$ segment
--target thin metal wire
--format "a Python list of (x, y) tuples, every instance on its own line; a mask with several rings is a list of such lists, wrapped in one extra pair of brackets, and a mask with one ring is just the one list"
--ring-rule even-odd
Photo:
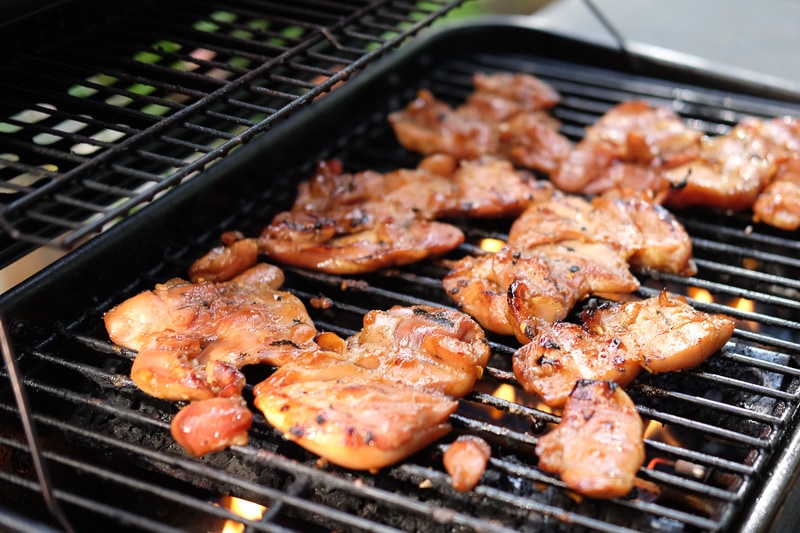
[(21, 420), (45, 504), (64, 530), (69, 533), (73, 533), (74, 530), (63, 512), (55, 497), (51, 481), (41, 448), (37, 430), (33, 421), (32, 411), (22, 381), (22, 377), (7, 335), (7, 331), (2, 317), (0, 317), (0, 350), (8, 372), (11, 385), (20, 414)]
[(633, 54), (630, 50), (627, 41), (624, 37), (599, 8), (593, 0), (583, 0), (583, 2), (593, 15), (613, 38), (626, 61), (633, 70), (637, 72), (641, 71), (641, 63), (638, 57)]

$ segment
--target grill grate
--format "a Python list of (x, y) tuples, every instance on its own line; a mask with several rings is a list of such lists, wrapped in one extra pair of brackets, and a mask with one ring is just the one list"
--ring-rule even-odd
[[(102, 313), (121, 300), (176, 275), (184, 275), (189, 263), (215, 244), (221, 231), (237, 228), (252, 236), (277, 211), (290, 204), (298, 181), (310, 177), (317, 160), (341, 156), (347, 170), (412, 166), (417, 158), (397, 147), (386, 122), (387, 111), (403, 106), (421, 85), (456, 103), (469, 92), (472, 71), (502, 69), (531, 72), (554, 84), (566, 96), (556, 112), (573, 138), (616, 101), (638, 97), (673, 106), (691, 123), (710, 132), (723, 132), (746, 114), (765, 116), (800, 112), (797, 106), (707, 89), (544, 56), (470, 51), (454, 41), (431, 41), (447, 59), (411, 50), (364, 82), (323, 100), (314, 112), (302, 114), (227, 160), (245, 162), (222, 169), (216, 181), (192, 180), (196, 188), (185, 187), (90, 242), (85, 248), (0, 300), (11, 326), (57, 497), (74, 525), (150, 531), (217, 531), (225, 519), (236, 519), (255, 531), (539, 531), (543, 529), (614, 531), (728, 531), (737, 529), (765, 488), (790, 481), (769, 476), (797, 431), (800, 394), (797, 243), (791, 235), (751, 224), (746, 217), (710, 211), (676, 213), (694, 238), (699, 274), (693, 278), (640, 274), (643, 297), (665, 288), (687, 296), (701, 310), (728, 313), (738, 320), (736, 333), (722, 351), (699, 368), (674, 375), (643, 375), (627, 388), (649, 426), (646, 463), (638, 477), (660, 491), (658, 498), (644, 487), (634, 498), (601, 502), (571, 497), (558, 479), (538, 470), (533, 452), (537, 436), (559, 419), (518, 388), (510, 370), (514, 340), (490, 335), (492, 356), (486, 373), (452, 418), (455, 433), (478, 433), (493, 445), (493, 457), (481, 484), (470, 494), (455, 493), (440, 463), (446, 440), (374, 475), (333, 468), (279, 437), (257, 414), (248, 444), (198, 460), (188, 459), (169, 437), (169, 423), (178, 406), (140, 394), (128, 377), (133, 354), (110, 345), (101, 323)], [(430, 262), (354, 279), (287, 268), (287, 287), (305, 301), (318, 328), (348, 335), (360, 326), (362, 315), (370, 309), (418, 303), (452, 305), (439, 287), (446, 265)], [(19, 412), (5, 387), (0, 398), (0, 524), (48, 525), (38, 486), (25, 467), (31, 454), (17, 431)], [(269, 509), (262, 521), (242, 520), (218, 505), (221, 494), (260, 502)], [(504, 238), (507, 223), (464, 224), (469, 239), (451, 258), (471, 252), (483, 238)], [(247, 368), (249, 401), (252, 386), (271, 373), (271, 368)], [(331, 309), (318, 309), (307, 304), (321, 294), (333, 302)], [(514, 400), (498, 392), (502, 388), (515, 390)], [(334, 123), (336, 135), (318, 133)], [(252, 179), (252, 175), (269, 175), (271, 180)], [(500, 26), (503, 39), (513, 31)], [(484, 42), (499, 39), (490, 32)]]
[(35, 31), (45, 35), (42, 45), (32, 50), (23, 26), (4, 29), (21, 37), (0, 69), (5, 96), (0, 113), (0, 236), (9, 246), (16, 239), (39, 245), (48, 244), (70, 249), (132, 211), (214, 163), (324, 93), (465, 0), (417, 2), (308, 0), (289, 3), (240, 0), (233, 2), (142, 2), (122, 13), (117, 6), (94, 5), (90, 21), (105, 16), (103, 24), (91, 25), (76, 1), (36, 20)]

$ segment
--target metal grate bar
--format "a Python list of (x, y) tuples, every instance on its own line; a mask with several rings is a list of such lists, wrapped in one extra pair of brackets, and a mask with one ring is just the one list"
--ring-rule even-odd
[[(147, 127), (130, 129), (127, 136), (96, 151), (73, 168), (61, 169), (54, 179), (42, 182), (0, 210), (9, 237), (45, 244), (38, 235), (47, 233), (46, 229), (29, 236), (14, 219), (37, 203), (41, 205), (58, 190), (81, 179), (126, 154), (134, 153), (139, 144), (154, 138), (198, 112), (209, 120), (221, 119), (247, 131), (215, 135), (215, 139), (232, 139), (234, 143), (219, 150), (206, 150), (187, 172), (172, 172), (167, 180), (157, 186), (161, 190), (178, 183), (187, 177), (268, 128), (272, 122), (288, 114), (381, 55), (384, 50), (395, 46), (462, 1), (431, 3), (427, 12), (416, 8), (411, 12), (427, 14), (412, 21), (393, 38), (383, 41), (373, 51), (360, 50), (356, 57), (346, 61), (347, 66), (320, 85), (300, 79), (293, 85), (305, 94), (293, 94), (278, 88), (266, 88), (266, 95), (280, 98), (284, 103), (265, 106), (256, 101), (248, 102), (261, 112), (277, 107), (267, 118), (254, 119), (211, 107), (216, 102), (240, 100), (239, 90), (253, 84), (249, 91), (255, 100), (265, 95), (257, 79), (270, 72), (297, 62), (302, 55), (316, 62), (326, 54), (321, 50), (308, 54), (312, 49), (329, 41), (338, 43), (337, 33), (367, 16), (377, 14), (383, 2), (372, 2), (356, 8), (348, 4), (329, 5), (334, 13), (324, 16), (326, 26), (294, 19), (290, 13), (310, 15), (313, 9), (288, 9), (275, 5), (276, 14), (263, 11), (268, 7), (246, 3), (250, 8), (223, 7), (210, 3), (208, 9), (221, 9), (219, 17), (213, 13), (195, 15), (198, 6), (189, 11), (165, 5), (158, 8), (170, 16), (141, 18), (133, 11), (124, 30), (132, 38), (122, 40), (133, 44), (107, 47), (91, 47), (106, 38), (89, 35), (69, 56), (80, 60), (76, 66), (63, 61), (67, 54), (59, 53), (51, 57), (35, 58), (35, 62), (50, 62), (54, 69), (69, 71), (72, 78), (55, 78), (56, 85), (66, 82), (73, 86), (132, 100), (136, 107), (151, 105), (167, 110), (167, 115), (157, 116), (136, 110), (128, 105), (112, 106), (114, 111), (151, 124)], [(159, 42), (182, 43), (183, 35), (195, 38), (196, 43), (220, 56), (213, 60), (223, 65), (222, 57), (260, 60), (258, 64), (239, 67), (233, 81), (136, 59), (137, 50), (150, 50), (157, 56)], [(138, 195), (126, 200), (129, 205), (109, 210), (105, 218), (92, 217), (77, 231), (59, 239), (60, 246), (71, 247), (102, 227), (110, 220), (153, 197)], [(62, 102), (69, 107), (77, 105), (103, 113), (108, 111), (97, 96), (76, 99), (54, 91), (37, 91), (39, 101)], [(243, 17), (260, 17), (271, 25), (304, 28), (305, 34), (295, 37), (285, 32), (262, 31), (257, 24), (253, 27), (224, 20), (224, 12)], [(117, 86), (127, 83), (193, 99), (180, 103), (170, 96), (132, 93)], [(93, 80), (96, 71), (117, 81), (107, 85)], [(271, 83), (287, 83), (291, 78), (276, 72)], [(247, 49), (267, 50), (266, 58), (256, 54), (247, 58)], [(215, 27), (214, 31), (203, 31), (202, 19)], [(134, 46), (148, 36), (152, 37), (141, 49)], [(42, 222), (56, 215), (29, 217)], [(145, 30), (136, 33), (134, 22), (140, 22)], [(186, 127), (196, 130), (200, 126), (191, 120)], [(235, 35), (246, 30), (250, 33), (247, 39)], [(179, 57), (167, 55), (166, 61), (180, 61)], [(54, 32), (68, 38), (59, 28), (53, 27)], [(166, 171), (181, 166), (167, 163)], [(104, 36), (109, 32), (104, 27), (97, 35)], [(96, 70), (82, 64), (104, 66)], [(341, 64), (341, 57), (329, 57)], [(224, 68), (207, 63), (205, 67)], [(225, 44), (215, 49), (214, 42)], [(268, 42), (258, 42), (259, 36)]]
[(656, 411), (647, 407), (641, 406), (638, 408), (641, 414), (650, 419), (659, 421), (659, 422), (696, 430), (707, 435), (725, 439), (731, 442), (755, 448), (765, 448), (769, 446), (769, 441), (759, 438), (752, 437), (697, 421), (688, 418)]

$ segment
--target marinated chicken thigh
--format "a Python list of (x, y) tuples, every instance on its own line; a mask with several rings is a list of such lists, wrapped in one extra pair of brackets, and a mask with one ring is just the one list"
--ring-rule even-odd
[(515, 164), (547, 173), (555, 171), (572, 148), (571, 142), (558, 132), (559, 122), (544, 111), (556, 105), (561, 98), (552, 87), (531, 75), (500, 72), (492, 74), (476, 73), (473, 77), (474, 90), (462, 105), (455, 108), (435, 98), (426, 88), (419, 91), (416, 98), (403, 109), (392, 113), (388, 117), (399, 143), (408, 149), (427, 155), (439, 153), (448, 154), (458, 159), (474, 160), (487, 156), (501, 156)]
[(697, 311), (682, 298), (663, 291), (658, 295), (644, 300), (621, 303), (610, 302), (584, 310), (581, 325), (565, 322), (539, 322), (529, 341), (514, 354), (513, 367), (517, 380), (528, 392), (539, 395), (549, 406), (560, 406), (565, 402), (575, 384), (581, 380), (611, 380), (623, 386), (629, 384), (642, 369), (655, 373), (681, 370), (695, 367), (722, 348), (733, 334), (735, 323), (728, 316)]
[(467, 316), (455, 311), (427, 306), (396, 307), (386, 311), (371, 311), (365, 316), (363, 330), (345, 340), (329, 334), (318, 339), (326, 351), (310, 354), (285, 365), (254, 389), (255, 403), (270, 423), (282, 432), (286, 438), (338, 465), (348, 468), (374, 470), (389, 465), (418, 450), (447, 433), (450, 428), (447, 419), (458, 407), (455, 398), (468, 393), (482, 373), (490, 353), (488, 343), (481, 328)]
[(105, 314), (104, 320), (111, 342), (137, 351), (131, 371), (131, 378), (137, 386), (150, 395), (167, 400), (195, 402), (184, 408), (173, 421), (172, 430), (174, 436), (190, 453), (201, 454), (246, 442), (251, 418), (240, 395), (246, 381), (240, 369), (246, 365), (262, 363), (280, 365), (319, 348), (314, 341), (316, 330), (302, 302), (290, 293), (278, 290), (284, 279), (281, 269), (265, 264), (259, 264), (225, 282), (202, 281), (193, 283), (176, 278), (124, 301)]
[(568, 488), (580, 494), (594, 498), (608, 498), (623, 497), (633, 489), (637, 472), (645, 461), (644, 425), (631, 399), (615, 382), (580, 380), (575, 386), (566, 402), (561, 421), (553, 430), (538, 439), (536, 450), (540, 469), (557, 474)]

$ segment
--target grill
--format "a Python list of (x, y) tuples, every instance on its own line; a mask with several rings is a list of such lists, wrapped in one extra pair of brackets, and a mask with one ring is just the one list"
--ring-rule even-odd
[[(553, 84), (565, 98), (554, 112), (574, 140), (612, 104), (636, 97), (675, 108), (691, 125), (712, 134), (724, 132), (746, 115), (766, 117), (800, 113), (800, 98), (751, 96), (748, 85), (645, 60), (632, 72), (624, 54), (544, 33), (507, 19), (440, 30), (412, 44), (176, 188), (83, 245), (46, 270), (2, 296), (0, 303), (13, 341), (54, 496), (77, 531), (103, 526), (118, 531), (218, 531), (229, 518), (244, 523), (249, 531), (660, 531), (705, 531), (766, 530), (775, 524), (784, 504), (792, 506), (800, 440), (800, 396), (799, 249), (794, 235), (753, 224), (746, 215), (701, 209), (675, 212), (693, 238), (699, 274), (691, 278), (642, 273), (640, 296), (654, 295), (663, 288), (687, 296), (699, 310), (728, 313), (738, 321), (734, 336), (721, 352), (698, 368), (678, 374), (642, 375), (627, 388), (648, 425), (646, 462), (639, 475), (644, 485), (630, 498), (606, 501), (575, 498), (557, 479), (536, 469), (535, 439), (559, 418), (520, 391), (510, 369), (515, 340), (490, 336), (493, 354), (486, 373), (452, 418), (454, 432), (442, 442), (374, 475), (320, 464), (315, 456), (284, 440), (257, 415), (247, 444), (197, 460), (185, 456), (169, 435), (169, 422), (179, 406), (142, 395), (128, 377), (133, 354), (109, 344), (101, 321), (102, 313), (123, 299), (174, 276), (184, 276), (189, 263), (213, 246), (223, 231), (235, 229), (254, 236), (273, 214), (291, 204), (298, 182), (311, 176), (317, 160), (338, 157), (348, 171), (413, 166), (419, 158), (398, 147), (385, 120), (388, 112), (406, 104), (421, 86), (456, 104), (471, 90), (470, 77), (474, 71), (512, 70), (532, 73)], [(306, 302), (322, 295), (333, 302), (329, 309), (308, 308), (319, 329), (348, 335), (358, 328), (365, 311), (401, 304), (453, 305), (439, 286), (447, 267), (437, 260), (353, 279), (286, 268), (286, 287)], [(55, 528), (33, 469), (8, 374), (4, 369), (0, 397), (0, 525), (13, 530)], [(493, 445), (493, 456), (480, 485), (467, 495), (453, 491), (440, 463), (447, 442), (460, 433), (479, 434)], [(509, 225), (499, 222), (461, 223), (468, 240), (452, 257), (473, 252), (484, 238), (503, 238)], [(268, 508), (261, 520), (239, 518), (220, 504), (226, 495), (251, 500)], [(248, 367), (246, 395), (273, 370), (268, 367)], [(171, 133), (148, 151), (182, 138)], [(115, 152), (123, 161), (139, 148)], [(135, 158), (127, 177), (140, 171)]]
[(2, 144), (0, 175), (2, 194), (0, 217), (4, 265), (31, 248), (17, 243), (49, 244), (71, 249), (119, 218), (209, 166), (346, 79), (463, 1), (410, 2), (309, 0), (290, 4), (252, 0), (225, 2), (147, 1), (122, 10), (105, 2), (80, 0), (60, 3), (5, 29), (2, 83), (6, 97), (0, 105)]

